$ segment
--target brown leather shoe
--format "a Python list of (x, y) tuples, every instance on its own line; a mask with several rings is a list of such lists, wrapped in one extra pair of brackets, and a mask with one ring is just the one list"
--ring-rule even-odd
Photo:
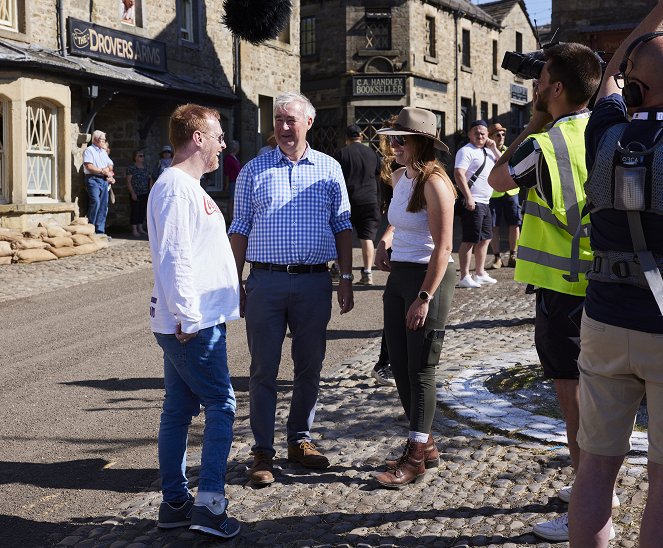
[[(424, 464), (426, 469), (430, 469), (439, 467), (440, 461), (439, 452), (434, 441), (430, 433), (424, 449)], [(394, 468), (397, 466), (400, 459), (386, 459), (385, 462), (388, 468)], [(405, 448), (404, 455), (408, 449), (409, 440)]]
[(408, 440), (406, 453), (398, 461), (397, 466), (375, 476), (376, 481), (381, 485), (388, 488), (400, 488), (410, 483), (418, 481), (425, 475), (424, 454), (424, 449), (427, 443), (419, 443)]
[(329, 460), (317, 450), (314, 444), (309, 441), (303, 441), (296, 444), (289, 444), (288, 449), (288, 460), (300, 463), (303, 467), (314, 469), (324, 469), (330, 466)]
[(256, 451), (252, 453), (254, 457), (252, 466), (249, 471), (250, 480), (254, 484), (259, 486), (264, 485), (268, 485), (274, 482), (273, 469), (273, 457), (270, 453), (263, 451)]

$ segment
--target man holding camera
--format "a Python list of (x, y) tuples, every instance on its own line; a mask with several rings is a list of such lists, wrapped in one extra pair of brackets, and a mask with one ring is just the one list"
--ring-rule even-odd
[[(578, 362), (580, 371), (580, 425), (578, 436), (580, 451), (579, 466), (570, 506), (569, 523), (571, 546), (581, 548), (606, 547), (612, 531), (610, 499), (618, 472), (628, 451), (635, 415), (646, 393), (648, 414), (648, 463), (649, 489), (641, 524), (639, 546), (643, 548), (661, 547), (660, 521), (663, 514), (663, 370), (660, 365), (663, 354), (663, 239), (663, 141), (663, 74), (659, 68), (663, 60), (663, 32), (656, 32), (663, 23), (663, 0), (659, 0), (649, 14), (633, 31), (613, 55), (607, 67), (586, 132), (588, 180), (585, 186), (590, 207), (592, 247), (594, 254), (581, 329), (582, 346)], [(634, 115), (630, 123), (627, 110)]]
[[(527, 291), (536, 292), (535, 343), (545, 377), (553, 379), (559, 403), (565, 418), (568, 442), (573, 467), (577, 471), (579, 450), (576, 440), (579, 419), (578, 386), (579, 323), (587, 284), (584, 274), (591, 264), (591, 253), (587, 236), (588, 216), (583, 214), (585, 199), (583, 186), (586, 179), (584, 133), (590, 114), (587, 106), (599, 84), (601, 76), (600, 62), (592, 50), (578, 43), (559, 43), (543, 49), (544, 62), (535, 60), (534, 56), (524, 59), (527, 71), (523, 76), (534, 78), (532, 118), (523, 131), (497, 162), (489, 176), (489, 183), (496, 190), (502, 192), (518, 187), (529, 188), (526, 203), (514, 277), (516, 281), (527, 283)], [(568, 514), (555, 519), (535, 525), (534, 534), (551, 541), (568, 540)], [(569, 502), (571, 486), (560, 490), (559, 497)]]

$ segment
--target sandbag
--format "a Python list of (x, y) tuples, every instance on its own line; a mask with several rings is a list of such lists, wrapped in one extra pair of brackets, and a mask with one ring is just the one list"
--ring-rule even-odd
[(0, 265), (8, 265), (12, 263), (12, 256), (2, 256), (4, 257), (0, 257)]
[(2, 241), (0, 241), (0, 257), (12, 256), (14, 252), (11, 247), (11, 246), (10, 242)]
[(84, 234), (91, 235), (95, 233), (95, 227), (91, 223), (86, 225), (69, 225), (64, 227), (65, 230), (73, 234)]
[(73, 239), (71, 237), (62, 236), (58, 237), (50, 238), (47, 237), (42, 240), (53, 248), (73, 247), (74, 243)]
[(77, 255), (79, 255), (91, 253), (96, 251), (99, 249), (96, 243), (88, 243), (90, 244), (85, 244), (73, 247), (72, 249), (74, 250)]
[(16, 252), (17, 262), (22, 263), (29, 263), (53, 260), (57, 259), (56, 255), (55, 255), (46, 249), (23, 249)]
[(47, 236), (51, 238), (60, 237), (67, 237), (71, 235), (71, 234), (59, 225), (50, 225), (46, 227), (47, 232)]
[(82, 234), (73, 234), (67, 233), (73, 241), (74, 245), (78, 246), (91, 243), (95, 243), (92, 237), (88, 235)]
[(96, 247), (99, 249), (103, 249), (108, 247), (109, 246), (109, 242), (107, 238), (102, 236), (100, 237), (94, 237), (94, 244), (98, 246)]
[(88, 218), (86, 217), (78, 217), (74, 219), (71, 224), (74, 225), (85, 225), (89, 224)]
[(59, 258), (67, 257), (77, 255), (76, 248), (72, 246), (70, 247), (66, 247), (52, 248), (48, 250)]
[(10, 229), (6, 229), (0, 233), (0, 241), (14, 242), (16, 240), (24, 238), (20, 231)]
[(12, 248), (17, 250), (38, 249), (43, 249), (48, 247), (48, 244), (39, 239), (23, 238), (14, 240), (11, 244)]
[(27, 238), (31, 238), (38, 239), (48, 236), (47, 229), (43, 227), (38, 227), (32, 228), (23, 231), (23, 236)]

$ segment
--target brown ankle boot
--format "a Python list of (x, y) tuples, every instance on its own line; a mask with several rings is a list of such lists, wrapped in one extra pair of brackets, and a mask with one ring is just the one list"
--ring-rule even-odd
[(392, 488), (400, 488), (408, 484), (419, 480), (425, 475), (424, 454), (424, 449), (427, 443), (419, 443), (408, 440), (406, 447), (406, 451), (400, 459), (395, 467), (388, 470), (375, 476), (376, 481), (385, 487)]
[[(432, 435), (430, 433), (424, 449), (424, 464), (426, 469), (438, 468), (440, 463), (439, 453)], [(386, 459), (385, 463), (388, 468), (395, 468), (397, 465), (400, 459)], [(407, 452), (407, 446), (406, 444), (405, 452)]]

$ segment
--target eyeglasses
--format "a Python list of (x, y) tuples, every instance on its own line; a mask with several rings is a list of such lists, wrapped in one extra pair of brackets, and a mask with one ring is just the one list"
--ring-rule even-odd
[(392, 146), (396, 144), (402, 147), (403, 146), (405, 145), (406, 140), (404, 135), (390, 135), (389, 138), (390, 143)]
[(144, 157), (144, 154), (137, 154), (136, 157)]
[(218, 141), (219, 144), (225, 144), (224, 137), (225, 139), (225, 133), (223, 132), (217, 137), (209, 133), (201, 131), (199, 131), (199, 133), (204, 134), (210, 136)]
[(616, 84), (619, 89), (624, 89), (624, 86), (630, 82), (636, 82), (642, 86), (648, 92), (650, 88), (645, 83), (638, 79), (632, 77), (628, 78), (625, 74), (621, 72), (613, 75), (614, 80)]
[(505, 136), (506, 134), (506, 132), (504, 131), (499, 131), (494, 134), (494, 135)]

